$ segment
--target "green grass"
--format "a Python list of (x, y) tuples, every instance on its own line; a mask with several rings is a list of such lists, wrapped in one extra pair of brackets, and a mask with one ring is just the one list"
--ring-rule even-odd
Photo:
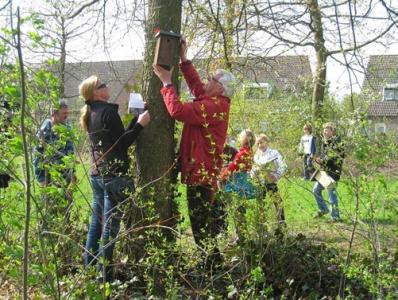
[[(312, 191), (314, 183), (295, 178), (287, 178), (282, 180), (279, 184), (282, 196), (285, 202), (285, 208), (288, 226), (292, 232), (300, 232), (319, 240), (344, 248), (348, 246), (353, 228), (353, 222), (357, 216), (357, 223), (356, 234), (354, 237), (354, 245), (360, 247), (365, 246), (367, 240), (372, 236), (377, 235), (381, 246), (391, 247), (396, 246), (397, 226), (398, 222), (397, 199), (398, 183), (395, 179), (385, 183), (381, 177), (377, 177), (370, 180), (363, 180), (359, 186), (355, 188), (353, 183), (347, 178), (343, 178), (337, 187), (340, 213), (342, 218), (343, 223), (332, 223), (329, 214), (319, 219), (314, 219), (314, 216), (317, 211), (317, 206)], [(323, 191), (324, 198), (328, 201), (327, 191)], [(356, 215), (356, 202), (358, 202), (359, 209)], [(355, 196), (357, 191), (358, 197)]]
[[(324, 242), (344, 249), (348, 247), (352, 232), (356, 205), (355, 190), (352, 183), (344, 178), (338, 185), (337, 190), (339, 198), (339, 208), (342, 219), (342, 223), (332, 223), (329, 214), (319, 219), (313, 218), (317, 211), (316, 201), (312, 193), (314, 182), (306, 181), (295, 178), (283, 178), (278, 184), (280, 192), (284, 202), (285, 211), (289, 234), (301, 233), (320, 242)], [(359, 188), (358, 207), (356, 235), (354, 237), (354, 246), (366, 247), (368, 240), (377, 234), (381, 246), (389, 248), (396, 247), (398, 231), (398, 199), (394, 196), (398, 194), (398, 183), (395, 179), (385, 183), (378, 177), (363, 183)], [(179, 190), (182, 195), (176, 199), (179, 205), (180, 212), (184, 220), (180, 225), (182, 230), (186, 230), (190, 227), (186, 198), (186, 190), (184, 185), (180, 185)], [(273, 225), (276, 219), (273, 205), (270, 203), (270, 199), (266, 198), (265, 205), (267, 209), (266, 222)], [(236, 199), (239, 201), (249, 201), (249, 207), (246, 217), (249, 221), (255, 214), (255, 200)], [(323, 191), (324, 198), (328, 202), (327, 191)], [(229, 224), (234, 223), (230, 219)]]
[[(317, 209), (316, 202), (312, 193), (314, 182), (305, 181), (295, 177), (282, 178), (278, 184), (281, 195), (284, 201), (285, 211), (288, 227), (288, 233), (293, 234), (301, 233), (323, 242), (333, 244), (339, 247), (346, 248), (351, 237), (355, 215), (356, 200), (355, 195), (356, 190), (348, 178), (343, 178), (337, 188), (339, 199), (339, 206), (343, 223), (331, 223), (328, 215), (320, 219), (313, 219)], [(385, 181), (383, 177), (375, 177), (371, 179), (361, 179), (362, 183), (359, 187), (359, 206), (357, 234), (353, 242), (361, 246), (377, 234), (380, 245), (388, 248), (396, 246), (398, 231), (398, 200), (396, 196), (398, 192), (398, 180)], [(24, 190), (21, 184), (12, 181), (9, 189), (1, 190), (0, 199), (0, 228), (6, 233), (19, 235), (23, 229), (25, 210)], [(77, 168), (78, 182), (74, 192), (73, 223), (81, 229), (87, 227), (91, 212), (92, 192), (87, 174), (89, 165), (79, 164)], [(190, 225), (187, 206), (185, 185), (179, 184), (178, 189), (181, 194), (176, 200), (178, 204), (182, 221), (179, 226), (182, 232), (189, 231)], [(267, 209), (267, 222), (271, 224), (275, 222), (274, 209), (268, 198), (265, 202)], [(35, 196), (35, 201), (40, 201), (40, 188), (35, 185), (33, 189)], [(32, 227), (36, 222), (35, 204), (32, 203)], [(249, 204), (248, 218), (255, 213), (249, 211), (255, 209), (255, 204)], [(255, 202), (255, 200), (238, 199), (244, 201)], [(328, 200), (327, 194), (325, 190), (324, 197)]]
[[(283, 178), (278, 185), (284, 202), (287, 224), (287, 235), (303, 234), (316, 243), (324, 243), (335, 248), (339, 249), (342, 257), (346, 255), (352, 237), (352, 253), (374, 253), (372, 248), (376, 245), (381, 249), (386, 248), (392, 251), (397, 247), (398, 226), (398, 215), (397, 211), (398, 203), (398, 180), (387, 181), (382, 177), (376, 176), (372, 178), (360, 178), (361, 184), (358, 188), (354, 188), (354, 183), (348, 178), (343, 178), (337, 188), (339, 199), (340, 212), (343, 219), (343, 223), (331, 223), (328, 215), (320, 219), (313, 219), (314, 214), (317, 210), (316, 202), (312, 193), (314, 182), (310, 182), (294, 177)], [(23, 185), (13, 181), (8, 189), (0, 190), (0, 267), (15, 287), (20, 284), (23, 247), (22, 238), (24, 228), (25, 208), (25, 198)], [(74, 192), (74, 204), (71, 221), (74, 232), (70, 235), (74, 249), (67, 250), (74, 255), (71, 259), (77, 266), (81, 266), (81, 249), (77, 247), (84, 243), (86, 232), (91, 211), (92, 193), (87, 173), (88, 165), (79, 164), (77, 168), (78, 183)], [(40, 266), (36, 262), (40, 249), (37, 242), (37, 217), (35, 202), (41, 201), (40, 194), (40, 188), (35, 184), (33, 188), (35, 197), (32, 204), (30, 248), (32, 253), (31, 262), (32, 273), (29, 278), (35, 281), (31, 285), (38, 285)], [(184, 250), (191, 249), (195, 251), (192, 240), (186, 198), (186, 185), (179, 184), (178, 189), (181, 194), (176, 200), (183, 221), (179, 225), (182, 236), (178, 242)], [(251, 224), (249, 233), (254, 239), (256, 235), (256, 200), (247, 200), (235, 198), (231, 202), (227, 202), (227, 211), (234, 210), (233, 204), (245, 202), (248, 207), (245, 221)], [(266, 229), (274, 229), (276, 220), (274, 208), (267, 197), (264, 203), (266, 210)], [(228, 217), (229, 228), (226, 239), (220, 239), (221, 249), (227, 249), (222, 247), (223, 243), (228, 244), (228, 240), (234, 236), (234, 222), (230, 213)], [(359, 196), (358, 201), (359, 209), (357, 215), (358, 221), (354, 236), (352, 235), (354, 226), (353, 221), (356, 215), (356, 191)], [(52, 270), (53, 266), (45, 266), (47, 271)], [(237, 246), (233, 251), (240, 251)], [(325, 190), (324, 195), (327, 200), (327, 194)]]
[[(339, 208), (343, 223), (332, 223), (329, 214), (320, 219), (313, 219), (318, 207), (312, 193), (314, 182), (304, 181), (300, 178), (292, 177), (282, 179), (278, 184), (280, 192), (284, 202), (286, 218), (290, 234), (302, 233), (320, 242), (324, 242), (344, 249), (348, 247), (352, 232), (356, 206), (355, 193), (352, 182), (345, 178), (338, 184), (337, 190), (339, 198)], [(394, 180), (385, 183), (381, 176), (369, 180), (365, 180), (359, 188), (359, 207), (357, 229), (357, 233), (354, 237), (354, 246), (366, 247), (369, 237), (378, 234), (380, 245), (388, 248), (396, 247), (398, 232), (398, 199), (394, 196), (398, 194), (398, 181)], [(91, 188), (88, 180), (84, 175), (81, 167), (77, 175), (80, 179), (79, 190), (75, 192), (76, 204), (75, 208), (87, 223), (90, 212), (91, 196)], [(186, 197), (186, 186), (180, 183), (177, 190), (182, 194), (176, 198), (181, 216), (180, 231), (185, 232), (190, 232), (190, 225)], [(274, 209), (267, 197), (265, 204), (267, 208), (267, 222), (274, 223), (275, 219)], [(325, 190), (323, 194), (326, 201), (328, 201), (328, 196)], [(256, 202), (254, 200), (249, 200), (241, 199), (240, 201)], [(251, 204), (252, 210), (256, 206)], [(250, 219), (250, 210), (247, 215)], [(230, 224), (234, 222), (229, 220)]]

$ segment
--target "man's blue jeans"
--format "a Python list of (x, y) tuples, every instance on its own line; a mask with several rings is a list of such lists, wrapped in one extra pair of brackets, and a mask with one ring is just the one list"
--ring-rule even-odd
[[(315, 187), (314, 185), (313, 191), (315, 198), (316, 199), (319, 211), (323, 213), (327, 213), (330, 211), (329, 210), (324, 199), (322, 195), (322, 190), (323, 192), (324, 188), (320, 183), (316, 182)], [(328, 189), (328, 193), (331, 207), (331, 217), (334, 219), (338, 219), (340, 218), (338, 206), (338, 200), (336, 188), (331, 188), (333, 189)]]
[[(105, 276), (105, 280), (108, 281), (112, 280), (112, 268), (108, 265), (112, 264), (112, 257), (115, 244), (114, 242), (107, 244), (116, 237), (119, 231), (121, 218), (123, 213), (120, 206), (116, 206), (120, 203), (118, 199), (111, 199), (105, 189), (105, 184), (113, 178), (104, 178), (100, 176), (91, 176), (90, 180), (91, 182), (93, 194), (92, 215), (86, 243), (86, 251), (84, 257), (85, 266), (94, 265), (101, 259), (101, 262), (98, 266), (97, 270), (102, 270), (102, 261), (106, 260)], [(101, 244), (100, 248), (100, 241), (102, 238)]]

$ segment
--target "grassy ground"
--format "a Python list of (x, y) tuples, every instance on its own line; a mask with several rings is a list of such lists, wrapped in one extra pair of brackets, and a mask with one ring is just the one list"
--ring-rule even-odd
[[(302, 234), (319, 243), (324, 243), (342, 250), (340, 254), (344, 255), (352, 240), (353, 252), (368, 251), (372, 245), (377, 245), (381, 248), (393, 249), (397, 247), (398, 226), (398, 180), (386, 180), (382, 177), (375, 176), (370, 179), (361, 178), (361, 184), (356, 187), (356, 183), (348, 178), (343, 178), (337, 189), (340, 201), (340, 210), (343, 222), (339, 223), (332, 223), (328, 215), (318, 220), (313, 218), (317, 210), (316, 203), (312, 193), (313, 183), (294, 177), (283, 178), (279, 183), (280, 192), (284, 202), (287, 224), (287, 234), (292, 235)], [(0, 236), (9, 243), (0, 243), (0, 267), (5, 267), (0, 273), (3, 291), (0, 287), (0, 296), (5, 295), (18, 285), (23, 251), (22, 241), (25, 207), (24, 190), (21, 184), (17, 182), (12, 182), (10, 188), (0, 191)], [(74, 193), (75, 200), (71, 222), (77, 232), (73, 239), (76, 244), (83, 245), (89, 219), (92, 194), (87, 175), (87, 166), (79, 165), (77, 176), (79, 180)], [(183, 221), (179, 224), (182, 235), (181, 243), (192, 246), (190, 227), (185, 192), (185, 185), (178, 185), (181, 196), (176, 199)], [(266, 221), (271, 228), (275, 223), (275, 215), (274, 208), (268, 199), (264, 202), (266, 209)], [(246, 215), (248, 222), (254, 222), (256, 204), (255, 200), (245, 200), (237, 199), (237, 201), (247, 201), (249, 208)], [(37, 218), (35, 203), (33, 203), (31, 226), (32, 237), (30, 243), (34, 243)], [(40, 202), (40, 188), (35, 185), (34, 190), (35, 197), (34, 202)], [(39, 266), (30, 266), (33, 270), (31, 283), (36, 285), (34, 273)], [(234, 233), (231, 217), (229, 217), (230, 230), (228, 232), (233, 239)], [(354, 226), (353, 220), (357, 217), (357, 225), (354, 236), (352, 235)], [(355, 212), (358, 203), (358, 213)], [(326, 199), (328, 194), (324, 192)]]
[[(350, 239), (356, 214), (356, 199), (355, 192), (359, 192), (358, 201), (359, 212), (358, 210), (357, 234), (354, 240), (354, 245), (361, 247), (366, 246), (366, 241), (372, 237), (372, 231), (378, 234), (380, 246), (389, 248), (397, 245), (398, 227), (398, 197), (398, 181), (394, 179), (387, 182), (381, 177), (375, 177), (370, 180), (364, 180), (360, 186), (356, 187), (354, 183), (347, 178), (343, 178), (337, 188), (339, 199), (339, 206), (342, 219), (342, 223), (332, 223), (328, 215), (320, 219), (314, 219), (317, 209), (316, 202), (312, 193), (314, 182), (306, 181), (296, 177), (282, 178), (278, 185), (284, 201), (288, 230), (292, 234), (301, 233), (323, 242), (339, 247), (346, 248)], [(80, 182), (74, 196), (76, 200), (75, 210), (79, 212), (82, 219), (87, 221), (90, 212), (91, 194), (91, 189), (84, 170), (81, 165), (78, 174)], [(180, 184), (179, 189), (181, 196), (176, 199), (179, 206), (180, 213), (183, 219), (180, 225), (182, 232), (189, 230), (190, 224), (187, 210), (186, 193), (185, 185)], [(268, 210), (268, 221), (272, 223), (275, 219), (273, 207), (267, 204)], [(322, 195), (328, 200), (327, 194), (325, 190)], [(241, 200), (253, 202), (255, 200)]]
[[(339, 197), (339, 207), (343, 222), (339, 223), (332, 223), (328, 215), (320, 219), (313, 219), (317, 209), (316, 202), (311, 192), (314, 183), (295, 179), (281, 181), (281, 189), (286, 200), (286, 205), (287, 221), (293, 232), (301, 232), (307, 235), (328, 243), (333, 244), (339, 248), (346, 248), (350, 239), (355, 218), (357, 217), (357, 233), (354, 240), (354, 245), (359, 247), (366, 246), (366, 241), (377, 233), (379, 237), (380, 246), (396, 246), (396, 242), (398, 218), (396, 206), (397, 200), (394, 195), (397, 195), (398, 185), (396, 181), (392, 181), (384, 186), (376, 179), (365, 183), (358, 188), (354, 188), (352, 182), (343, 179), (339, 184), (337, 189)], [(359, 210), (356, 216), (356, 207), (357, 201)], [(327, 192), (324, 190), (324, 196), (327, 200)], [(357, 190), (359, 194), (358, 197), (354, 196)]]
[[(378, 234), (379, 244), (388, 248), (396, 246), (398, 233), (398, 181), (394, 179), (387, 181), (382, 177), (375, 177), (368, 180), (362, 180), (362, 184), (356, 187), (352, 180), (345, 178), (338, 184), (339, 205), (343, 223), (331, 223), (329, 215), (319, 219), (313, 219), (317, 209), (315, 200), (312, 193), (314, 182), (304, 181), (300, 178), (292, 177), (283, 178), (278, 185), (284, 202), (288, 231), (293, 234), (300, 233), (343, 248), (347, 247), (351, 234), (355, 217), (356, 197), (354, 193), (358, 192), (358, 226), (355, 241), (358, 245), (363, 246), (367, 239), (373, 238), (374, 233)], [(18, 182), (12, 182), (9, 189), (0, 189), (0, 226), (5, 234), (19, 232), (23, 229), (25, 208), (24, 190)], [(75, 218), (71, 222), (81, 225), (88, 222), (92, 198), (92, 194), (89, 181), (87, 176), (88, 166), (79, 165), (77, 169), (78, 184), (75, 189), (74, 196), (75, 201), (73, 210)], [(182, 232), (189, 230), (190, 224), (187, 209), (185, 185), (178, 185), (181, 196), (176, 199), (182, 219), (180, 225)], [(268, 198), (265, 203), (267, 209), (267, 222), (273, 223), (275, 219), (273, 207)], [(35, 186), (33, 191), (36, 196), (33, 201), (40, 201), (40, 188)], [(32, 221), (32, 227), (36, 222), (35, 205), (33, 202)], [(327, 201), (327, 192), (324, 190), (324, 196)], [(255, 202), (255, 200), (240, 200), (244, 201)], [(256, 205), (250, 204), (253, 208)], [(250, 208), (248, 213), (250, 217)]]
[[(352, 232), (356, 215), (356, 203), (358, 201), (357, 227), (353, 242), (354, 248), (367, 247), (370, 239), (377, 238), (379, 245), (383, 248), (396, 247), (398, 232), (398, 214), (397, 205), (398, 183), (395, 179), (386, 183), (377, 178), (369, 181), (358, 187), (359, 195), (356, 202), (355, 193), (357, 189), (353, 187), (353, 183), (344, 178), (337, 187), (339, 199), (339, 206), (342, 219), (341, 223), (333, 223), (328, 214), (319, 219), (314, 218), (317, 211), (317, 206), (312, 191), (314, 183), (297, 178), (283, 178), (278, 185), (284, 202), (288, 231), (291, 235), (301, 233), (314, 239), (343, 249), (347, 248), (351, 239)], [(182, 194), (177, 200), (183, 219), (181, 229), (189, 231), (189, 222), (184, 185), (180, 185), (179, 190)], [(267, 197), (265, 204), (267, 211), (267, 222), (274, 223), (275, 219), (274, 209)], [(255, 200), (240, 200), (249, 202), (250, 209), (255, 210)], [(246, 217), (250, 218), (255, 213), (249, 209)], [(328, 201), (327, 191), (323, 191), (324, 198)]]

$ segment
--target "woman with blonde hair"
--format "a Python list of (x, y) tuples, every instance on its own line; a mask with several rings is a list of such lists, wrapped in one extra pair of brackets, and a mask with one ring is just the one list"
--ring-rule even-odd
[(127, 176), (129, 165), (128, 149), (136, 139), (140, 132), (150, 121), (150, 115), (147, 111), (134, 118), (125, 129), (118, 113), (118, 105), (108, 102), (110, 96), (108, 86), (97, 76), (91, 76), (83, 81), (79, 87), (80, 96), (86, 101), (81, 113), (81, 126), (88, 133), (90, 142), (90, 150), (92, 163), (90, 171), (90, 180), (93, 193), (92, 216), (87, 238), (84, 258), (86, 266), (97, 264), (100, 256), (104, 258), (106, 267), (104, 269), (102, 260), (96, 270), (101, 271), (104, 282), (113, 280), (112, 271), (112, 257), (114, 245), (111, 241), (115, 239), (119, 230), (122, 211), (118, 206), (127, 196), (124, 190), (134, 191), (134, 186), (131, 179)]
[(240, 148), (238, 152), (234, 157), (233, 161), (229, 163), (227, 167), (222, 170), (221, 175), (221, 181), (226, 181), (225, 192), (235, 192), (240, 196), (246, 198), (251, 198), (255, 197), (256, 193), (254, 186), (249, 182), (249, 173), (251, 169), (253, 160), (253, 154), (252, 149), (255, 143), (256, 138), (253, 132), (249, 129), (244, 129), (246, 130), (241, 131), (238, 138), (240, 144)]
[[(253, 149), (256, 139), (255, 134), (250, 129), (246, 129), (241, 131), (238, 137), (240, 148), (234, 157), (232, 162), (229, 163), (221, 172), (221, 177), (220, 175), (221, 182), (225, 182), (225, 191), (228, 193), (234, 193), (240, 197), (247, 199), (255, 198), (257, 193), (254, 185), (250, 181), (250, 172), (253, 162)], [(239, 198), (237, 205), (233, 205), (230, 210), (232, 214), (235, 226), (235, 230), (238, 238), (237, 241), (242, 244), (245, 240), (244, 233), (247, 229), (245, 220), (246, 208), (247, 203)], [(234, 200), (232, 198), (228, 200)]]

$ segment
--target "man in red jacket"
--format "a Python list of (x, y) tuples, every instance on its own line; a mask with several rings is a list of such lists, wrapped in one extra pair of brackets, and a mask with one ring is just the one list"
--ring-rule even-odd
[(185, 103), (181, 102), (176, 90), (171, 82), (172, 71), (166, 70), (158, 65), (154, 65), (154, 71), (164, 85), (161, 91), (167, 109), (171, 117), (184, 123), (180, 146), (181, 182), (187, 184), (187, 198), (192, 229), (196, 244), (203, 246), (204, 239), (208, 237), (214, 238), (223, 226), (222, 217), (223, 213), (222, 204), (214, 199), (218, 178), (222, 165), (222, 154), (226, 138), (228, 125), (230, 105), (230, 99), (233, 94), (235, 77), (230, 73), (223, 70), (217, 70), (214, 76), (210, 77), (205, 85), (201, 80), (191, 61), (187, 60), (186, 55), (187, 46), (184, 40), (180, 48), (181, 71), (191, 91), (195, 98), (193, 102)]

